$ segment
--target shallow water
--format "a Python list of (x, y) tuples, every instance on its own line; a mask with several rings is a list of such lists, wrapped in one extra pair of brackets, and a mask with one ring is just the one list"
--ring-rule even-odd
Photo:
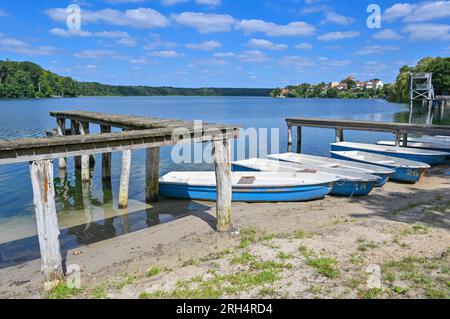
[[(362, 120), (408, 122), (408, 106), (377, 100), (286, 99), (247, 97), (92, 97), (73, 99), (10, 100), (0, 100), (0, 139), (45, 136), (45, 130), (55, 127), (55, 119), (49, 116), (49, 111), (78, 109), (103, 112), (173, 118), (210, 122), (239, 124), (247, 128), (280, 128), (280, 152), (287, 150), (285, 117), (302, 116)], [(153, 208), (145, 203), (145, 151), (133, 151), (129, 196), (131, 205), (128, 210), (117, 210), (117, 202), (121, 157), (121, 153), (112, 153), (112, 183), (101, 182), (101, 156), (97, 155), (91, 186), (84, 189), (74, 169), (73, 159), (68, 160), (67, 175), (59, 176), (59, 172), (55, 169), (55, 182), (58, 216), (61, 232), (62, 251), (151, 226), (190, 214), (196, 214), (202, 218), (202, 211), (208, 208), (210, 204), (164, 200)], [(32, 199), (32, 194), (27, 163), (0, 166), (0, 268), (19, 263), (39, 257), (39, 251)], [(329, 143), (334, 140), (334, 132), (330, 130), (304, 128), (303, 152), (312, 154), (327, 155), (329, 151)], [(174, 164), (170, 157), (171, 147), (161, 150), (161, 174), (174, 170), (191, 170), (212, 169), (209, 164)], [(381, 139), (392, 139), (392, 134), (361, 132), (345, 132), (346, 141), (375, 142)], [(427, 116), (427, 108), (417, 107), (414, 113), (414, 122), (423, 122)], [(443, 119), (436, 117), (437, 121), (445, 123), (449, 116), (445, 113)], [(99, 132), (98, 126), (92, 124), (91, 133)]]

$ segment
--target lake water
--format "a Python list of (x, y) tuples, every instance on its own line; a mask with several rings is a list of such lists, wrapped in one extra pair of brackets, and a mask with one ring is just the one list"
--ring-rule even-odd
[[(244, 128), (279, 128), (280, 152), (286, 151), (287, 145), (285, 118), (297, 116), (363, 120), (407, 122), (409, 114), (407, 105), (395, 104), (380, 100), (285, 99), (242, 97), (91, 97), (72, 99), (11, 100), (0, 100), (0, 139), (45, 136), (45, 131), (55, 127), (55, 119), (49, 116), (49, 111), (62, 110), (79, 110), (196, 120), (208, 122), (241, 124)], [(73, 159), (68, 160), (67, 176), (60, 176), (55, 169), (55, 181), (58, 215), (61, 231), (61, 244), (63, 252), (75, 247), (91, 243), (148, 227), (190, 214), (196, 214), (200, 217), (206, 206), (202, 203), (165, 200), (153, 207), (145, 204), (145, 151), (133, 151), (130, 183), (130, 207), (126, 210), (117, 209), (118, 188), (120, 175), (121, 153), (113, 153), (111, 184), (101, 182), (101, 155), (96, 156), (97, 163), (93, 172), (93, 180), (89, 189), (83, 191), (79, 177), (74, 170)], [(0, 268), (16, 264), (39, 257), (39, 252), (28, 164), (0, 165)], [(303, 152), (312, 154), (327, 155), (329, 151), (329, 143), (334, 140), (334, 132), (330, 130), (304, 128)], [(161, 174), (174, 170), (191, 170), (212, 169), (208, 164), (174, 164), (170, 158), (171, 147), (161, 150)], [(346, 141), (375, 142), (381, 139), (393, 139), (392, 135), (366, 132), (345, 132)], [(414, 122), (424, 122), (427, 115), (427, 108), (417, 107), (414, 112)], [(448, 123), (449, 114), (435, 116), (438, 123)], [(92, 124), (90, 132), (98, 132), (99, 128)]]

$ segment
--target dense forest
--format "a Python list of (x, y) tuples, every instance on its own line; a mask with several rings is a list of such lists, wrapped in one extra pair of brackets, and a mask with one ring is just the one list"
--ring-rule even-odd
[(417, 72), (429, 72), (433, 73), (432, 77), (432, 81), (436, 96), (437, 95), (448, 95), (450, 92), (450, 57), (441, 58), (441, 57), (434, 58), (430, 57), (427, 57), (420, 60), (415, 67), (403, 66), (400, 71), (395, 83), (388, 87), (389, 92), (387, 97), (390, 102), (407, 103), (409, 102), (410, 81), (410, 72), (414, 73)]
[(189, 88), (158, 87), (138, 86), (123, 86), (107, 85), (94, 82), (78, 82), (69, 77), (60, 76), (44, 69), (38, 65), (31, 62), (0, 61), (0, 98), (36, 98), (59, 97), (98, 96), (168, 96), (172, 95), (187, 96), (269, 96), (272, 89), (236, 88), (201, 88), (197, 89)]

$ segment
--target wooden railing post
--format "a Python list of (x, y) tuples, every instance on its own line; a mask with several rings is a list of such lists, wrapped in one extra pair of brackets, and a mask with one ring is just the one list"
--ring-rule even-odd
[(231, 228), (231, 212), (232, 192), (231, 169), (231, 145), (229, 140), (225, 138), (226, 139), (213, 140), (213, 155), (215, 166), (217, 197), (216, 205), (217, 227), (217, 231), (222, 232), (228, 232)]
[(148, 148), (146, 151), (146, 202), (151, 203), (158, 202), (159, 198), (159, 173), (160, 151), (160, 147), (155, 147), (153, 148)]
[[(57, 118), (57, 134), (61, 136), (64, 136), (66, 133), (66, 120), (63, 118)], [(59, 169), (65, 170), (67, 167), (66, 158), (59, 158)]]
[(344, 141), (344, 136), (343, 129), (341, 129), (337, 128), (335, 131), (335, 137), (336, 143), (339, 143)]
[(407, 147), (408, 145), (408, 134), (403, 134), (403, 138), (402, 145), (403, 147)]
[(302, 152), (302, 128), (301, 126), (297, 126), (297, 147), (296, 149), (298, 154), (301, 154)]
[[(90, 180), (90, 155), (82, 155), (81, 158), (81, 175), (82, 181), (86, 182)], [(84, 135), (89, 134), (89, 123), (85, 122), (79, 122), (79, 131), (80, 135)]]
[[(107, 179), (106, 180), (111, 178), (111, 157), (112, 159), (111, 153), (103, 153), (102, 156), (102, 178), (103, 180)], [(108, 126), (101, 125), (101, 133), (111, 133), (111, 128), (112, 127)]]
[(131, 168), (131, 150), (124, 150), (122, 156), (122, 163), (120, 180), (119, 201), (119, 209), (123, 209), (128, 207), (129, 183), (130, 172)]
[(292, 132), (292, 126), (288, 125), (288, 145), (287, 150), (288, 152), (292, 152), (293, 135)]
[(55, 287), (63, 277), (62, 261), (59, 238), (60, 233), (57, 218), (55, 199), (55, 192), (53, 182), (53, 161), (49, 160), (38, 161), (30, 162), (30, 173), (33, 190), (33, 198), (36, 216), (38, 236), (41, 256), (41, 267), (45, 280), (45, 289), (49, 290)]
[(398, 147), (400, 146), (401, 142), (401, 134), (397, 131), (395, 134), (395, 146)]
[[(71, 135), (79, 135), (79, 125), (78, 121), (72, 120), (71, 121)], [(81, 157), (79, 156), (75, 156), (74, 159), (75, 165), (75, 169), (77, 170), (81, 168)]]

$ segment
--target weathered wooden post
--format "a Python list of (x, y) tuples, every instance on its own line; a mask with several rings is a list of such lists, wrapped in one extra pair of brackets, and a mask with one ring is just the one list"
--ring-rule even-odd
[(335, 137), (336, 143), (339, 143), (344, 141), (344, 134), (343, 129), (337, 128), (335, 131)]
[[(106, 180), (111, 178), (111, 157), (112, 159), (111, 153), (103, 153), (102, 156), (102, 178), (103, 180), (107, 179)], [(111, 128), (112, 127), (108, 126), (101, 125), (100, 130), (101, 128), (101, 133), (111, 133)]]
[(401, 134), (397, 131), (395, 134), (395, 146), (398, 147), (400, 146), (401, 142)]
[(292, 152), (293, 135), (292, 132), (292, 126), (288, 125), (288, 145), (287, 150), (288, 152)]
[[(82, 155), (81, 158), (81, 177), (83, 182), (89, 181), (90, 179), (90, 164), (89, 159), (90, 161), (90, 156), (88, 155)], [(79, 132), (82, 136), (83, 135), (89, 134), (89, 123), (85, 122), (79, 122)]]
[[(57, 118), (57, 134), (61, 136), (64, 136), (66, 133), (66, 120), (63, 118)], [(66, 158), (59, 158), (59, 169), (64, 170), (67, 168)]]
[(406, 134), (403, 134), (403, 138), (402, 145), (403, 147), (407, 147), (408, 145), (408, 134), (404, 133)]
[(53, 161), (48, 160), (30, 162), (30, 173), (33, 190), (33, 198), (36, 216), (38, 235), (41, 257), (41, 269), (44, 275), (45, 281), (44, 289), (49, 290), (55, 287), (63, 277), (62, 260), (60, 249), (59, 237), (60, 233), (57, 218), (55, 200), (55, 192), (53, 182)]
[(148, 148), (146, 151), (146, 203), (152, 203), (159, 201), (159, 172), (160, 150), (159, 146), (154, 148)]
[[(71, 120), (71, 135), (78, 135), (79, 133), (79, 125), (77, 121), (73, 120)], [(74, 159), (75, 165), (75, 169), (77, 170), (81, 168), (81, 157), (79, 156), (75, 156)]]
[(215, 166), (217, 193), (216, 207), (217, 225), (217, 231), (222, 232), (226, 232), (230, 230), (231, 226), (231, 212), (232, 192), (231, 169), (231, 146), (230, 141), (226, 138), (213, 141), (213, 155)]
[(297, 147), (296, 149), (298, 154), (301, 154), (302, 152), (302, 128), (301, 126), (297, 126)]
[(124, 152), (123, 150), (122, 161), (121, 174), (120, 179), (119, 202), (119, 209), (123, 209), (128, 207), (129, 181), (129, 179), (131, 167), (131, 150), (125, 150)]

